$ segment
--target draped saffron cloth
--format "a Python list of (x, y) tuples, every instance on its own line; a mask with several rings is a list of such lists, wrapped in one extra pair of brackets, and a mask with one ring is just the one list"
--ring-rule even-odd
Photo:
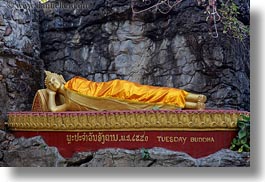
[[(132, 104), (140, 106), (142, 105), (151, 106), (158, 106), (162, 108), (165, 106), (166, 109), (171, 108), (184, 108), (185, 104), (185, 98), (189, 93), (180, 89), (165, 87), (142, 85), (138, 83), (124, 80), (118, 80), (118, 79), (106, 82), (93, 82), (81, 77), (74, 77), (65, 84), (65, 89), (72, 93), (75, 93), (80, 96), (83, 96), (93, 98), (99, 98), (109, 100), (116, 100), (120, 102), (125, 102), (126, 106)], [(105, 104), (105, 107), (112, 107), (107, 104)], [(81, 102), (86, 102), (81, 99), (78, 100)], [(104, 106), (104, 101), (100, 103)]]

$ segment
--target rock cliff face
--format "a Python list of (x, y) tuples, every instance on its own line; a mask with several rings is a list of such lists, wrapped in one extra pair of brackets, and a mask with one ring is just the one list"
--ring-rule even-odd
[[(88, 7), (84, 9), (44, 9), (41, 15), (41, 40), (42, 44), (41, 55), (46, 69), (61, 73), (68, 79), (76, 75), (82, 76), (95, 81), (106, 81), (118, 78), (139, 82), (145, 84), (175, 87), (184, 89), (191, 92), (202, 93), (208, 96), (207, 108), (219, 108), (249, 110), (249, 39), (240, 42), (222, 33), (222, 25), (218, 22), (219, 37), (215, 39), (210, 36), (208, 30), (209, 26), (205, 20), (204, 8), (198, 6), (194, 0), (186, 0), (168, 14), (164, 15), (157, 13), (148, 12), (134, 16), (131, 10), (131, 0), (97, 1), (83, 1), (83, 5)], [(240, 19), (245, 24), (249, 24), (249, 1), (239, 1), (241, 14)], [(72, 7), (80, 1), (58, 1)]]
[(39, 16), (38, 11), (35, 10), (34, 1), (22, 0), (20, 3), (24, 5), (32, 4), (29, 9), (16, 6), (15, 0), (9, 1), (1, 1), (0, 4), (0, 99), (0, 123), (7, 119), (6, 112), (30, 110), (35, 91), (41, 87), (41, 73), (43, 64), (39, 57), (40, 53), (39, 24)]

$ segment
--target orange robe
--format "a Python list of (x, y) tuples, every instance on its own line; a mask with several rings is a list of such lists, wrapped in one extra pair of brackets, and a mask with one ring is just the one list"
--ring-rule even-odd
[(147, 104), (153, 106), (169, 106), (172, 108), (184, 108), (185, 104), (185, 97), (189, 94), (186, 91), (174, 88), (163, 87), (144, 85), (137, 83), (124, 80), (114, 80), (106, 82), (93, 82), (81, 77), (74, 77), (65, 84), (65, 88), (69, 91), (76, 93), (79, 95), (84, 96), (95, 98), (101, 98), (122, 101), (127, 103)]

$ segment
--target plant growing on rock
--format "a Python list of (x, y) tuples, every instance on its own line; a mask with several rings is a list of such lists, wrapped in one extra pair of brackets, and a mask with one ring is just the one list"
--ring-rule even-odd
[(249, 26), (245, 25), (241, 22), (239, 21), (237, 17), (240, 13), (239, 12), (239, 8), (232, 0), (228, 0), (226, 3), (222, 3), (220, 8), (219, 11), (222, 17), (222, 19), (221, 21), (223, 25), (223, 33), (227, 34), (242, 41), (243, 40), (249, 35)]
[(232, 140), (230, 148), (232, 150), (240, 152), (249, 152), (250, 150), (250, 116), (242, 115), (240, 119), (238, 120), (237, 125), (238, 129), (238, 133), (236, 137)]
[[(242, 40), (246, 38), (249, 34), (249, 27), (245, 25), (236, 18), (239, 14), (239, 7), (231, 0), (195, 0), (199, 6), (205, 7), (205, 14), (207, 14), (206, 19), (207, 23), (210, 25), (209, 32), (214, 38), (218, 38), (218, 34), (217, 23), (221, 22), (223, 26), (223, 33), (230, 35), (235, 38)], [(175, 7), (186, 0), (131, 0), (131, 6), (133, 15), (139, 14), (147, 11), (151, 11), (155, 12), (157, 11), (163, 14), (167, 14)]]
[(149, 160), (151, 158), (148, 150), (144, 148), (142, 148), (141, 151), (142, 159), (145, 160)]

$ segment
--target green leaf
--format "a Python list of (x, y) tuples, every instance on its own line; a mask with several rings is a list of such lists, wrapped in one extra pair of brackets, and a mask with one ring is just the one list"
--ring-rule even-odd
[(47, 0), (39, 0), (41, 3), (45, 3), (49, 1)]
[(233, 138), (232, 143), (234, 145), (236, 145), (237, 141), (237, 139), (235, 138)]
[(245, 121), (250, 122), (250, 117), (246, 115), (241, 115), (241, 116), (244, 122)]
[(243, 145), (243, 146), (245, 150), (243, 150), (249, 152), (250, 150), (250, 146), (246, 144)]
[(238, 152), (241, 152), (239, 153), (243, 152), (243, 146), (241, 146), (238, 150)]
[(245, 127), (245, 123), (241, 121), (240, 120), (237, 124), (237, 126), (241, 129)]
[(238, 132), (238, 136), (240, 140), (241, 139), (246, 136), (246, 131), (245, 130), (241, 130)]
[(247, 143), (247, 138), (245, 136), (244, 138), (240, 140), (240, 144), (244, 145), (245, 144)]

